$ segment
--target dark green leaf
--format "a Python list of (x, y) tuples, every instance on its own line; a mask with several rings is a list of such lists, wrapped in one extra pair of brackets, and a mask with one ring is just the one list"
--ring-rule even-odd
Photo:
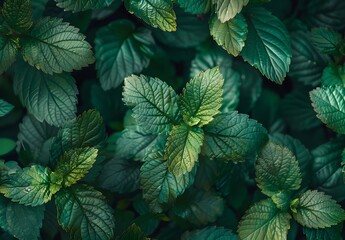
[(180, 6), (182, 8), (187, 12), (194, 14), (203, 14), (209, 12), (210, 8), (211, 8), (212, 0), (177, 0), (177, 2)]
[(25, 31), (29, 30), (33, 23), (32, 18), (32, 10), (31, 1), (29, 0), (5, 0), (3, 5), (2, 8), (2, 15), (7, 24), (12, 28), (18, 31)]
[(322, 83), (322, 87), (323, 86), (339, 85), (345, 87), (345, 65), (341, 66), (330, 65), (325, 68), (324, 68), (321, 79)]
[(317, 28), (312, 30), (310, 38), (313, 44), (317, 50), (323, 53), (329, 54), (338, 52), (337, 51), (338, 47), (342, 40), (342, 38), (341, 34), (333, 30), (332, 30), (325, 28)]
[(304, 227), (303, 230), (303, 232), (306, 236), (306, 240), (341, 240), (343, 239), (341, 235), (341, 229), (342, 228), (338, 227), (342, 225), (340, 223), (339, 225), (331, 227), (320, 229), (313, 229)]
[(93, 9), (97, 9), (108, 6), (114, 1), (112, 0), (54, 0), (57, 2), (57, 6), (61, 8), (64, 8), (65, 11), (71, 11), (76, 12), (88, 10)]
[(237, 240), (238, 238), (236, 235), (231, 232), (231, 230), (221, 227), (211, 226), (199, 230), (189, 231), (186, 232), (182, 235), (181, 240), (230, 240)]
[(13, 150), (14, 150), (14, 149), (16, 145), (15, 141), (11, 140), (13, 139), (5, 138), (1, 138), (0, 136), (0, 156), (5, 155)]
[(1, 35), (0, 38), (0, 63), (1, 61), (0, 68), (0, 74), (1, 74), (5, 71), (15, 62), (17, 53), (19, 46), (19, 41), (17, 38), (13, 38), (6, 36)]

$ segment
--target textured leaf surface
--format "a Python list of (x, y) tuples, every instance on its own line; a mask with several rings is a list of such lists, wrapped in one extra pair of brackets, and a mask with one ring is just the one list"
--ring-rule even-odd
[(69, 151), (65, 152), (58, 162), (54, 173), (63, 178), (62, 182), (63, 186), (68, 187), (74, 184), (86, 175), (91, 167), (95, 163), (98, 151), (97, 149), (93, 148), (76, 148), (78, 149), (73, 149)]
[(205, 135), (205, 143), (203, 147), (203, 153), (207, 155), (208, 157), (216, 159), (222, 159), (228, 161), (243, 161), (246, 159), (254, 157), (257, 151), (267, 138), (267, 131), (259, 124), (255, 120), (249, 119), (247, 115), (239, 114), (236, 112), (232, 112), (228, 113), (217, 115), (213, 121), (204, 127)]
[(68, 24), (69, 23), (62, 22), (62, 19), (47, 17), (49, 18), (43, 18), (34, 25), (28, 36), (22, 39), (21, 42), (23, 58), (31, 65), (49, 74), (60, 73), (64, 71), (69, 72), (80, 69), (94, 62), (94, 59), (90, 44), (85, 41), (85, 36), (78, 31), (80, 30)]
[(284, 25), (279, 19), (263, 8), (253, 8), (248, 10), (245, 15), (248, 26), (247, 40), (241, 54), (245, 61), (249, 62), (253, 66), (258, 69), (264, 75), (271, 80), (281, 85), (288, 71), (291, 60), (291, 55), (292, 55), (289, 35)]
[(64, 8), (65, 11), (70, 11), (77, 12), (81, 11), (98, 9), (104, 7), (108, 6), (114, 1), (112, 0), (55, 0), (57, 4), (56, 5), (61, 8)]
[(223, 47), (226, 51), (234, 56), (238, 56), (242, 49), (245, 45), (245, 41), (247, 36), (248, 29), (247, 28), (247, 24), (242, 14), (238, 14), (234, 18), (223, 23), (215, 16), (211, 19), (210, 24), (210, 33), (213, 37), (217, 44)]
[(75, 117), (76, 110), (77, 96), (78, 92), (74, 78), (68, 74), (65, 73), (61, 74), (48, 75), (22, 62), (15, 66), (14, 86), (14, 90), (20, 99), (22, 103), (28, 110), (32, 114), (40, 121), (45, 121), (49, 124), (57, 126), (61, 126)]
[(236, 235), (231, 232), (232, 231), (223, 227), (210, 226), (199, 230), (189, 231), (186, 232), (182, 235), (181, 240), (237, 240), (238, 238)]
[(206, 124), (213, 120), (213, 116), (218, 113), (222, 103), (222, 97), (223, 92), (222, 88), (224, 81), (223, 77), (219, 71), (219, 67), (216, 67), (205, 71), (198, 74), (186, 85), (180, 98), (178, 103), (185, 123), (191, 126), (197, 125), (201, 127)]
[(2, 99), (0, 99), (0, 117), (2, 117), (6, 115), (13, 110), (14, 106), (11, 104)]
[(160, 28), (161, 30), (170, 32), (171, 31), (176, 31), (176, 17), (175, 13), (173, 9), (173, 2), (170, 0), (125, 0), (125, 5), (129, 12), (133, 13), (140, 18), (150, 25), (156, 28)]
[(33, 23), (32, 20), (32, 12), (31, 1), (29, 0), (6, 0), (3, 5), (2, 8), (2, 15), (7, 24), (12, 28), (18, 31), (25, 31), (29, 30)]
[(332, 226), (337, 224), (345, 220), (345, 211), (341, 207), (330, 196), (326, 195), (322, 192), (308, 190), (308, 191), (302, 194), (296, 206), (297, 213), (294, 213), (293, 215), (296, 221), (302, 225), (311, 228), (323, 228)]
[(249, 0), (214, 0), (212, 1), (216, 4), (216, 8), (215, 10), (220, 21), (224, 23), (225, 22), (233, 18), (239, 13), (241, 12), (242, 8), (248, 4)]
[(168, 163), (169, 170), (176, 176), (182, 175), (186, 173), (191, 171), (195, 164), (198, 160), (198, 156), (200, 152), (201, 146), (203, 142), (204, 136), (202, 129), (195, 127), (190, 127), (184, 124), (174, 126), (168, 138), (166, 143), (165, 154), (165, 159), (167, 159)]
[(312, 30), (310, 38), (312, 42), (316, 49), (317, 49), (321, 52), (328, 54), (336, 52), (339, 44), (341, 43), (342, 39), (342, 38), (341, 34), (333, 30), (332, 30), (325, 28), (317, 28)]
[(8, 174), (3, 183), (0, 187), (0, 192), (4, 194), (6, 197), (11, 198), (12, 201), (29, 206), (36, 206), (41, 205), (49, 201), (54, 193), (58, 191), (61, 186), (53, 184), (50, 180), (50, 173), (51, 173), (49, 169), (38, 165), (33, 165), (35, 166), (28, 167), (13, 174)]
[(240, 239), (247, 240), (254, 240), (258, 239), (267, 240), (277, 239), (282, 240), (287, 239), (287, 233), (290, 228), (290, 222), (291, 216), (287, 213), (280, 212), (271, 199), (267, 199), (257, 203), (248, 210), (246, 212), (239, 224), (238, 230)]
[(210, 10), (211, 6), (212, 0), (177, 0), (177, 2), (180, 6), (182, 8), (187, 12), (194, 14), (201, 14), (206, 13)]
[(339, 225), (331, 227), (320, 229), (313, 229), (304, 227), (303, 230), (303, 231), (306, 236), (306, 240), (313, 240), (317, 239), (324, 240), (342, 240), (343, 238), (341, 235), (341, 228), (338, 226), (341, 225), (340, 223)]
[(292, 152), (288, 148), (269, 142), (263, 148), (259, 156), (255, 167), (256, 173), (256, 179), (258, 187), (261, 189), (263, 193), (271, 197), (273, 195), (280, 192), (287, 191), (291, 191), (299, 189), (302, 180), (299, 166), (298, 162)]
[(154, 42), (151, 33), (148, 29), (142, 28), (135, 29), (135, 25), (131, 22), (127, 20), (117, 20), (104, 27), (99, 29), (97, 33), (95, 42), (96, 56), (97, 61), (96, 64), (97, 71), (100, 78), (101, 85), (104, 90), (108, 90), (119, 86), (126, 77), (134, 73), (138, 73), (148, 66), (150, 60), (149, 60)]
[(1, 74), (5, 71), (15, 62), (18, 48), (18, 40), (14, 38), (11, 38), (0, 35), (0, 63), (1, 61), (0, 68), (0, 74)]
[(345, 88), (341, 86), (330, 86), (328, 87), (318, 88), (310, 92), (310, 99), (311, 97), (313, 107), (316, 113), (318, 118), (330, 128), (335, 131), (344, 135), (345, 131)]
[(341, 86), (345, 87), (345, 66), (340, 66), (330, 65), (325, 68), (324, 69), (323, 71), (321, 81), (322, 79), (322, 86), (340, 85)]
[(140, 126), (152, 133), (156, 133), (169, 132), (171, 129), (173, 124), (177, 122), (179, 117), (177, 102), (178, 97), (173, 89), (164, 82), (156, 78), (147, 77), (142, 75), (138, 76), (133, 75), (130, 77), (126, 77), (123, 94), (123, 100), (127, 106), (134, 106), (132, 116), (137, 119)]
[(70, 235), (70, 239), (80, 239), (92, 240), (100, 239), (98, 240), (112, 239), (113, 235), (114, 221), (111, 207), (107, 205), (102, 194), (91, 187), (84, 185), (75, 186), (64, 189), (56, 194), (55, 203), (57, 207), (58, 214), (57, 216), (59, 223)]

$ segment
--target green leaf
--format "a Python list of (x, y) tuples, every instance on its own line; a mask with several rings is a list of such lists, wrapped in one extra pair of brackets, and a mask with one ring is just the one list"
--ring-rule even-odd
[(312, 103), (312, 105), (316, 113), (318, 118), (330, 128), (334, 131), (343, 134), (345, 133), (345, 88), (341, 86), (330, 86), (326, 87), (318, 88), (310, 92), (310, 96)]
[(291, 34), (292, 50), (292, 62), (290, 68), (289, 76), (294, 79), (307, 85), (315, 86), (319, 84), (321, 78), (322, 72), (329, 62), (329, 59), (327, 55), (318, 52), (316, 48), (310, 43), (311, 41), (310, 37), (307, 32), (298, 31)]
[(50, 149), (52, 160), (55, 160), (59, 157), (65, 152), (72, 149), (77, 148), (94, 147), (98, 149), (103, 145), (106, 137), (105, 130), (102, 118), (99, 113), (95, 110), (89, 110), (84, 112), (74, 121), (66, 125), (58, 132), (57, 136), (53, 139), (52, 144)]
[(0, 117), (2, 117), (8, 114), (13, 110), (14, 106), (11, 104), (2, 99), (0, 99)]
[(247, 40), (241, 54), (244, 60), (259, 70), (264, 76), (278, 84), (282, 84), (287, 72), (288, 72), (291, 61), (292, 51), (291, 53), (290, 39), (289, 35), (283, 23), (279, 19), (263, 8), (253, 8), (248, 10), (245, 15), (248, 26)]
[(17, 53), (19, 46), (19, 40), (16, 38), (1, 35), (0, 38), (0, 63), (1, 61), (0, 68), (0, 74), (1, 74), (5, 71), (15, 62)]
[(164, 160), (164, 156), (163, 149), (157, 149), (159, 150), (154, 150), (148, 155), (144, 164), (140, 170), (140, 177), (141, 187), (143, 191), (143, 197), (148, 203), (153, 212), (157, 212), (158, 213), (163, 211), (162, 203), (171, 203), (180, 195), (194, 182), (194, 178), (193, 173), (187, 173), (182, 175), (176, 176), (169, 171), (167, 161)]
[(29, 206), (36, 206), (41, 205), (49, 201), (54, 193), (56, 193), (61, 187), (58, 183), (56, 184), (50, 180), (50, 176), (51, 172), (49, 168), (47, 168), (37, 165), (33, 165), (33, 166), (25, 168), (12, 174), (8, 174), (0, 187), (0, 192), (4, 194), (8, 198), (15, 202)]
[(74, 184), (85, 176), (88, 172), (94, 163), (95, 163), (98, 152), (98, 150), (94, 148), (90, 148), (78, 148), (65, 152), (58, 162), (54, 173), (63, 179), (62, 183), (64, 187), (68, 187)]
[(65, 188), (58, 192), (55, 198), (55, 203), (57, 207), (58, 214), (57, 215), (58, 221), (64, 230), (68, 231), (70, 235), (70, 239), (83, 239), (87, 240), (96, 239), (103, 240), (108, 239), (112, 239), (114, 234), (114, 221), (111, 207), (106, 203), (102, 194), (91, 187), (86, 185), (76, 185), (69, 188)]
[(267, 139), (267, 131), (259, 124), (255, 120), (249, 119), (247, 115), (239, 114), (236, 112), (231, 112), (229, 113), (221, 114), (217, 115), (213, 121), (204, 127), (205, 137), (205, 143), (202, 150), (203, 154), (213, 159), (221, 159), (227, 161), (243, 161), (254, 157), (261, 146)]
[(245, 41), (247, 37), (248, 27), (245, 19), (242, 14), (238, 14), (233, 18), (222, 23), (214, 14), (210, 22), (210, 33), (213, 37), (217, 44), (221, 46), (230, 54), (237, 57), (245, 45)]
[(131, 226), (118, 237), (117, 236), (116, 240), (146, 240), (148, 239), (139, 227), (134, 223)]
[(138, 122), (141, 127), (151, 133), (159, 133), (170, 132), (173, 124), (179, 121), (179, 113), (177, 103), (178, 96), (176, 95), (175, 91), (164, 82), (156, 78), (147, 77), (142, 75), (138, 76), (133, 75), (126, 78), (125, 81), (123, 93), (123, 100), (126, 105), (133, 106), (133, 116)]
[(174, 214), (196, 225), (205, 225), (208, 223), (214, 222), (218, 217), (222, 215), (224, 208), (224, 200), (213, 192), (206, 192), (192, 188), (191, 188), (182, 195), (177, 201), (172, 210)]
[(341, 240), (343, 239), (341, 231), (341, 225), (343, 224), (339, 224), (336, 226), (320, 229), (313, 229), (304, 227), (303, 230), (303, 232), (306, 236), (306, 240), (316, 240), (314, 239), (321, 240)]
[(65, 11), (69, 11), (76, 12), (90, 10), (98, 9), (100, 8), (109, 6), (113, 1), (114, 0), (55, 0), (57, 6), (61, 8), (64, 8)]
[(342, 66), (330, 65), (325, 68), (324, 68), (321, 79), (322, 83), (322, 86), (324, 86), (339, 85), (345, 87), (345, 65)]
[(258, 187), (262, 190), (262, 192), (270, 197), (277, 193), (284, 191), (289, 191), (298, 190), (302, 181), (301, 176), (300, 169), (298, 165), (298, 162), (292, 152), (287, 148), (276, 144), (269, 141), (263, 148), (259, 156), (255, 167), (256, 175), (256, 179)]
[(134, 24), (127, 20), (117, 20), (98, 30), (96, 36), (95, 42), (96, 56), (96, 66), (98, 75), (100, 79), (101, 85), (104, 90), (107, 90), (118, 87), (126, 77), (134, 73), (138, 73), (148, 66), (150, 60), (149, 58), (152, 54), (152, 49), (154, 45), (154, 40), (151, 34), (151, 31), (145, 28), (138, 28), (136, 29)]
[(62, 19), (46, 17), (48, 18), (43, 18), (35, 24), (27, 36), (21, 39), (22, 54), (25, 61), (46, 73), (50, 74), (57, 73), (62, 73), (63, 71), (70, 72), (74, 70), (78, 70), (94, 62), (94, 59), (90, 44), (85, 41), (85, 36), (78, 31), (80, 30), (68, 24), (70, 23), (62, 22)]
[(224, 81), (223, 77), (219, 70), (219, 66), (211, 69), (201, 72), (194, 77), (186, 86), (183, 90), (183, 92), (179, 99), (179, 107), (185, 123), (191, 126), (197, 126), (201, 127), (207, 124), (212, 121), (214, 116), (220, 112), (219, 110), (222, 104), (222, 97), (223, 92), (222, 88)]
[(194, 14), (204, 14), (208, 12), (209, 12), (210, 9), (212, 4), (212, 0), (177, 0), (177, 2), (181, 8), (182, 8), (187, 12)]
[(198, 156), (204, 139), (204, 134), (202, 129), (197, 127), (190, 127), (184, 124), (174, 126), (167, 140), (165, 150), (165, 159), (167, 159), (169, 171), (171, 171), (175, 176), (179, 176), (191, 171), (195, 164), (198, 160)]
[(139, 174), (140, 164), (130, 159), (114, 156), (107, 162), (103, 166), (103, 168), (99, 177), (99, 182), (100, 186), (112, 192), (121, 193), (119, 194), (125, 193), (132, 192), (138, 189), (140, 185), (139, 182)]
[(234, 18), (237, 14), (241, 12), (242, 8), (248, 4), (249, 0), (213, 0), (213, 1), (216, 5), (215, 11), (217, 14), (219, 20), (223, 23), (229, 20)]
[(5, 155), (10, 152), (14, 149), (16, 145), (15, 141), (11, 140), (13, 139), (5, 138), (0, 138), (0, 156)]
[(36, 20), (42, 17), (44, 11), (48, 1), (50, 0), (31, 0), (32, 8), (33, 19)]
[(33, 23), (32, 18), (32, 10), (31, 1), (29, 0), (5, 0), (3, 5), (2, 8), (2, 15), (7, 24), (12, 28), (19, 32), (24, 31), (24, 32), (30, 29)]
[(232, 231), (223, 227), (210, 226), (199, 230), (188, 231), (183, 234), (181, 238), (181, 240), (226, 240), (224, 239), (233, 240), (237, 240), (238, 238), (236, 235), (231, 232)]
[(316, 29), (312, 29), (310, 38), (313, 44), (317, 50), (323, 53), (329, 54), (336, 53), (338, 49), (338, 47), (342, 40), (342, 38), (341, 34), (333, 30), (325, 28), (314, 28)]
[(267, 199), (261, 201), (257, 203), (248, 210), (246, 212), (239, 224), (238, 231), (240, 239), (245, 240), (258, 240), (256, 239), (266, 240), (277, 239), (282, 240), (287, 239), (287, 233), (290, 228), (290, 224), (289, 222), (291, 218), (290, 214), (282, 212), (277, 208), (271, 199)]
[(297, 222), (303, 226), (310, 228), (323, 228), (332, 226), (337, 224), (345, 220), (345, 211), (335, 202), (330, 196), (326, 195), (322, 192), (308, 190), (308, 191), (302, 194), (298, 200), (295, 206), (297, 213), (293, 213), (294, 218)]
[(49, 124), (56, 126), (61, 126), (75, 117), (78, 90), (74, 78), (70, 75), (65, 73), (61, 74), (48, 75), (22, 62), (15, 65), (14, 86), (14, 91), (28, 111), (40, 121), (45, 121)]
[(157, 28), (157, 27), (164, 31), (172, 32), (170, 31), (176, 31), (176, 17), (175, 13), (173, 9), (173, 2), (170, 0), (125, 0), (125, 5), (129, 12), (134, 14), (140, 18), (153, 27)]

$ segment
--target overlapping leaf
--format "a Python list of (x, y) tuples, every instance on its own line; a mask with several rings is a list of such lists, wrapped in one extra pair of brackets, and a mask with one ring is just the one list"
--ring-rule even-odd
[(33, 23), (32, 18), (32, 12), (31, 1), (29, 0), (5, 0), (3, 5), (2, 8), (2, 15), (7, 24), (12, 28), (18, 31), (25, 31), (29, 30)]
[(2, 99), (0, 99), (0, 117), (2, 117), (6, 115), (13, 110), (14, 106), (11, 104)]
[(17, 53), (19, 46), (19, 42), (17, 38), (13, 38), (6, 36), (2, 36), (1, 34), (0, 39), (0, 63), (1, 61), (0, 68), (0, 74), (1, 74), (5, 71), (15, 62)]
[(97, 9), (108, 6), (114, 1), (112, 0), (55, 0), (57, 4), (56, 5), (61, 8), (64, 8), (65, 11), (70, 11), (77, 12), (81, 11)]
[(214, 0), (212, 1), (216, 4), (216, 8), (215, 10), (220, 21), (224, 23), (225, 22), (233, 18), (239, 13), (241, 12), (242, 8), (248, 4), (249, 0)]

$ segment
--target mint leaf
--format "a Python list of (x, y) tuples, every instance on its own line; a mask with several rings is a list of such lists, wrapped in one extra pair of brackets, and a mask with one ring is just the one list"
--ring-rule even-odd
[(156, 78), (152, 78), (141, 75), (142, 76), (137, 76), (133, 75), (126, 78), (123, 93), (123, 100), (126, 105), (134, 107), (132, 116), (138, 120), (140, 126), (152, 133), (159, 133), (170, 132), (173, 124), (179, 121), (179, 113), (177, 103), (178, 96), (176, 95), (175, 91), (164, 82)]
[(316, 113), (318, 118), (330, 128), (334, 131), (343, 134), (345, 133), (345, 98), (344, 100), (345, 92), (345, 88), (341, 86), (327, 86), (329, 87), (318, 88), (310, 92), (310, 96), (312, 103), (312, 105)]
[(5, 155), (10, 152), (14, 149), (16, 145), (15, 141), (12, 140), (8, 138), (1, 138), (0, 136), (0, 156)]
[(320, 229), (313, 229), (304, 227), (303, 230), (303, 232), (306, 236), (306, 240), (313, 240), (317, 239), (326, 240), (341, 240), (343, 239), (341, 235), (342, 235), (341, 230), (342, 224), (337, 224), (339, 225), (331, 227)]
[(28, 111), (40, 121), (45, 121), (49, 124), (56, 126), (61, 126), (75, 117), (78, 90), (76, 86), (75, 79), (70, 75), (65, 73), (52, 75), (46, 74), (28, 65), (23, 62), (19, 62), (15, 67), (14, 84), (14, 91)]
[(32, 10), (31, 1), (29, 0), (5, 0), (3, 5), (2, 8), (2, 15), (4, 19), (9, 26), (17, 31), (21, 32), (22, 31), (24, 32), (30, 29), (33, 23), (32, 18)]
[(175, 176), (179, 176), (191, 171), (195, 164), (198, 160), (198, 156), (200, 152), (201, 147), (204, 138), (204, 134), (201, 128), (195, 127), (191, 127), (184, 124), (174, 126), (167, 140), (165, 150), (165, 158), (168, 162), (169, 171), (171, 171)]
[(33, 165), (33, 166), (25, 168), (12, 174), (8, 174), (0, 187), (0, 192), (13, 201), (28, 206), (36, 206), (41, 205), (49, 201), (54, 193), (56, 193), (61, 187), (60, 185), (55, 183), (51, 181), (50, 176), (51, 172), (50, 169), (37, 165)]
[(248, 210), (246, 212), (239, 224), (238, 231), (240, 239), (246, 240), (267, 239), (287, 239), (287, 233), (290, 228), (290, 224), (289, 222), (291, 218), (290, 214), (282, 212), (277, 208), (271, 199), (267, 199), (261, 201), (257, 203)]
[(247, 115), (239, 114), (236, 112), (229, 112), (231, 113), (218, 114), (212, 122), (204, 127), (205, 137), (205, 143), (202, 150), (203, 154), (213, 159), (221, 159), (227, 161), (243, 161), (246, 159), (254, 157), (257, 151), (260, 147), (267, 139), (267, 131), (259, 124), (255, 120), (249, 119)]
[(8, 114), (13, 110), (14, 106), (11, 104), (2, 99), (0, 99), (0, 117), (2, 117)]
[(210, 9), (212, 4), (212, 0), (177, 0), (177, 2), (181, 8), (182, 8), (187, 12), (194, 14), (201, 14), (209, 12)]
[(96, 66), (98, 75), (100, 78), (101, 85), (104, 90), (107, 90), (118, 87), (126, 77), (134, 73), (138, 73), (148, 66), (150, 60), (149, 58), (152, 54), (152, 49), (154, 44), (154, 40), (149, 30), (145, 28), (138, 28), (136, 29), (134, 24), (128, 20), (117, 20), (98, 30), (96, 36), (95, 42), (96, 56)]
[(303, 226), (311, 228), (323, 228), (332, 226), (337, 224), (345, 220), (345, 211), (335, 202), (330, 196), (326, 195), (322, 192), (308, 190), (307, 192), (301, 194), (301, 195), (294, 207), (297, 212), (293, 214), (295, 220)]
[(219, 20), (223, 23), (229, 20), (234, 18), (237, 14), (241, 12), (242, 8), (248, 4), (249, 0), (213, 0), (213, 1), (216, 5), (215, 11), (217, 14)]
[(114, 0), (55, 0), (57, 6), (61, 8), (64, 8), (65, 11), (69, 11), (76, 12), (90, 10), (98, 9), (100, 8), (109, 6), (113, 1)]
[(241, 51), (245, 45), (245, 41), (247, 37), (247, 32), (248, 32), (246, 20), (244, 18), (242, 14), (238, 14), (233, 18), (222, 23), (218, 18), (214, 15), (210, 22), (210, 33), (213, 37), (217, 44), (223, 47), (226, 51), (234, 56), (238, 56)]
[(302, 181), (299, 167), (298, 162), (295, 157), (289, 149), (271, 142), (268, 142), (263, 148), (259, 156), (255, 167), (256, 173), (256, 179), (258, 187), (262, 190), (262, 192), (270, 197), (277, 193), (284, 191), (289, 191), (298, 190)]
[(19, 46), (19, 40), (16, 38), (8, 37), (10, 36), (5, 36), (1, 35), (0, 38), (0, 63), (1, 61), (0, 68), (0, 74), (1, 74), (5, 71), (15, 62), (17, 53)]
[(282, 84), (287, 72), (289, 71), (289, 66), (291, 62), (291, 57), (292, 55), (289, 35), (284, 25), (279, 19), (263, 8), (250, 8), (245, 14), (246, 19), (248, 26), (247, 40), (241, 54), (244, 60), (256, 68), (265, 76), (276, 83)]
[(204, 239), (211, 240), (219, 240), (224, 239), (233, 240), (237, 240), (238, 238), (236, 235), (231, 232), (232, 231), (223, 227), (209, 226), (211, 227), (206, 227), (202, 229), (197, 230), (189, 231), (186, 232), (182, 235), (181, 240), (206, 240)]
[(224, 81), (223, 77), (220, 72), (218, 67), (207, 70), (198, 74), (193, 78), (187, 84), (183, 91), (178, 103), (185, 123), (190, 126), (194, 126), (196, 125), (200, 127), (207, 124), (214, 119), (212, 117), (219, 113), (219, 109), (221, 106), (222, 100), (222, 96), (221, 98), (223, 92), (222, 88)]
[(58, 214), (57, 216), (59, 223), (63, 229), (69, 232), (71, 239), (112, 239), (114, 234), (114, 221), (111, 208), (106, 203), (102, 194), (89, 186), (83, 185), (76, 185), (69, 188), (65, 188), (58, 192), (55, 198), (55, 203), (57, 208)]
[(173, 9), (173, 2), (170, 0), (143, 0), (139, 1), (135, 0), (125, 0), (125, 5), (129, 12), (133, 13), (140, 18), (153, 27), (157, 28), (157, 27), (164, 31), (176, 31), (176, 17), (175, 13)]
[(323, 53), (329, 54), (334, 53), (337, 51), (338, 47), (342, 40), (342, 38), (341, 34), (333, 30), (325, 28), (316, 28), (312, 30), (310, 38), (313, 44), (317, 50)]
[(98, 150), (94, 148), (78, 148), (65, 152), (57, 163), (56, 169), (53, 173), (62, 178), (62, 183), (64, 187), (68, 187), (74, 184), (85, 176), (96, 160)]
[(57, 73), (62, 73), (63, 71), (70, 72), (74, 70), (78, 70), (94, 62), (94, 59), (90, 44), (85, 41), (85, 36), (79, 32), (79, 29), (69, 25), (70, 24), (62, 21), (64, 20), (57, 18), (52, 18), (46, 17), (37, 22), (32, 28), (28, 35), (21, 39), (22, 54), (25, 61), (46, 73), (50, 74)]
[(126, 240), (130, 239), (137, 240), (148, 240), (145, 235), (137, 224), (134, 223), (129, 227), (117, 238), (115, 239), (120, 240)]
[(330, 65), (325, 68), (324, 68), (321, 79), (322, 83), (322, 87), (323, 86), (339, 85), (345, 87), (345, 66), (340, 66)]

